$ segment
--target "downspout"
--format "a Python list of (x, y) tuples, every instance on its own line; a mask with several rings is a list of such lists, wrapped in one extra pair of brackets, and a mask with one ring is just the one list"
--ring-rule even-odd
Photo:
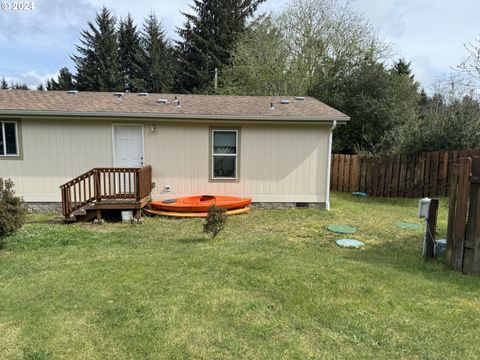
[(326, 196), (325, 207), (328, 212), (330, 209), (330, 189), (331, 167), (332, 146), (333, 132), (336, 128), (337, 126), (337, 122), (338, 121), (334, 120), (330, 129), (327, 154), (328, 154), (327, 159), (327, 172), (326, 187), (325, 192)]

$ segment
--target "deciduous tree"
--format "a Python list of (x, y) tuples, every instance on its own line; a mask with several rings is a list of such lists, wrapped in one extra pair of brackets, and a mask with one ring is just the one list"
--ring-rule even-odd
[(431, 97), (426, 96), (421, 107), (421, 115), (418, 121), (406, 124), (401, 130), (398, 137), (398, 152), (413, 152), (470, 149), (480, 149), (480, 104), (470, 91), (470, 86), (466, 86), (463, 79), (457, 76), (453, 76), (447, 79), (437, 82), (434, 87), (435, 91)]
[(288, 69), (288, 53), (285, 47), (285, 43), (283, 35), (279, 28), (275, 26), (271, 18), (259, 19), (251, 23), (245, 33), (241, 35), (232, 55), (231, 65), (224, 70), (220, 77), (221, 81), (221, 92), (226, 94), (243, 95), (286, 95), (291, 93)]
[(480, 38), (472, 42), (465, 44), (465, 48), (467, 52), (467, 57), (458, 67), (458, 69), (466, 73), (470, 76), (477, 80), (480, 80)]
[(418, 121), (418, 108), (419, 98), (416, 88), (412, 86), (412, 79), (407, 75), (399, 75), (395, 70), (387, 69), (383, 63), (369, 59), (357, 66), (348, 78), (340, 79), (335, 85), (334, 91), (328, 92), (323, 83), (318, 83), (310, 93), (350, 116), (350, 122), (346, 125), (339, 127), (335, 133), (334, 140), (334, 152), (351, 153), (366, 152), (375, 154), (389, 152), (397, 147), (398, 131), (407, 123)]

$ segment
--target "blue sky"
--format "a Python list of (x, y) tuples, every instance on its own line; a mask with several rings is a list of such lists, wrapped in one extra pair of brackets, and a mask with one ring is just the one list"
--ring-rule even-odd
[[(79, 32), (86, 27), (86, 22), (94, 17), (96, 12), (104, 5), (111, 9), (115, 15), (121, 17), (130, 12), (139, 25), (145, 16), (153, 9), (162, 21), (169, 36), (175, 37), (175, 26), (181, 26), (183, 19), (180, 11), (187, 11), (190, 0), (107, 0), (102, 2), (91, 0), (35, 0), (33, 11), (0, 10), (0, 77), (4, 76), (10, 81), (21, 81), (33, 86), (55, 75), (62, 66), (75, 70), (69, 56), (74, 53), (79, 37)], [(385, 0), (352, 0), (353, 6), (366, 17), (378, 32), (380, 37), (391, 43), (395, 55), (411, 61), (416, 77), (428, 90), (436, 80), (449, 74), (467, 55), (463, 44), (474, 40), (480, 36), (480, 23), (477, 18), (480, 13), (480, 2), (472, 0)], [(289, 2), (285, 0), (267, 0), (262, 7), (263, 11), (278, 11)], [(12, 4), (14, 1), (0, 0)]]

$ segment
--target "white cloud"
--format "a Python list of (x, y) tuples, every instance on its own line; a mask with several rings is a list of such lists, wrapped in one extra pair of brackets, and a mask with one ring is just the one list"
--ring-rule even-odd
[(478, 23), (477, 15), (480, 11), (480, 3), (467, 0), (458, 0), (453, 3), (447, 0), (428, 1), (410, 0), (397, 0), (393, 1), (375, 0), (356, 0), (354, 4), (355, 8), (365, 14), (366, 17), (378, 31), (380, 36), (392, 44), (394, 51), (400, 56), (412, 61), (412, 67), (416, 77), (427, 89), (431, 88), (434, 81), (447, 73), (452, 72), (452, 68), (459, 64), (466, 55), (463, 44), (475, 38), (480, 31), (479, 26), (471, 26)]
[(0, 46), (6, 41), (13, 42), (17, 44), (26, 44), (37, 45), (39, 42), (49, 46), (60, 45), (65, 41), (70, 42), (73, 36), (78, 37), (78, 33), (95, 14), (96, 8), (84, 0), (73, 1), (53, 0), (36, 0), (34, 10), (24, 11), (16, 10), (0, 11)]
[(29, 70), (31, 71), (17, 75), (10, 76), (6, 76), (5, 79), (9, 84), (16, 83), (27, 84), (31, 89), (35, 89), (40, 84), (44, 85), (49, 79), (58, 77), (58, 72), (54, 73), (39, 74), (34, 70)]

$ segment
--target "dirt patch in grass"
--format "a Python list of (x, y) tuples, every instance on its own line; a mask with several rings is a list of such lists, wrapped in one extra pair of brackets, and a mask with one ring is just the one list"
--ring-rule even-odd
[(28, 224), (37, 224), (56, 225), (68, 225), (68, 223), (65, 223), (63, 218), (53, 218), (55, 219), (37, 220), (30, 220), (25, 223)]

